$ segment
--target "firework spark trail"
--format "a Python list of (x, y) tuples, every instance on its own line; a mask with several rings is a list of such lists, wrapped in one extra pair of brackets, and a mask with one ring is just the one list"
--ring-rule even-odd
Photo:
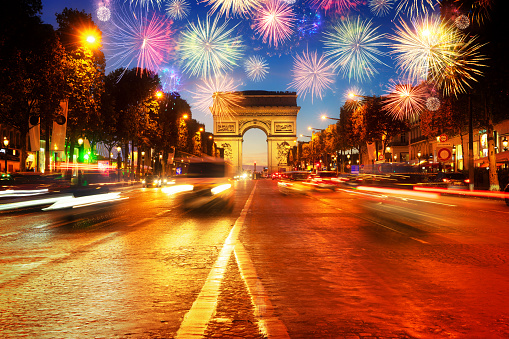
[(264, 4), (258, 11), (254, 19), (256, 33), (260, 34), (264, 43), (268, 43), (269, 46), (273, 45), (276, 47), (282, 42), (290, 38), (293, 33), (293, 28), (295, 19), (294, 17), (294, 13), (291, 6), (278, 0), (267, 0)]
[(396, 15), (398, 15), (402, 12), (405, 12), (408, 16), (413, 17), (420, 15), (425, 15), (433, 11), (436, 8), (434, 7), (439, 5), (440, 0), (399, 0), (398, 4), (396, 7)]
[(163, 0), (124, 0), (124, 2), (129, 2), (131, 6), (139, 6), (148, 10), (149, 8), (150, 7), (159, 9)]
[(224, 16), (228, 17), (237, 15), (240, 16), (246, 16), (251, 14), (257, 11), (265, 0), (207, 0), (207, 4), (213, 6), (209, 11), (209, 15), (211, 15), (217, 11), (219, 12), (219, 16)]
[(257, 56), (250, 56), (246, 61), (244, 66), (248, 77), (250, 79), (253, 81), (259, 81), (263, 80), (268, 72), (268, 65), (266, 61), (263, 57)]
[(332, 89), (331, 86), (334, 82), (334, 77), (335, 75), (332, 68), (328, 63), (326, 59), (322, 56), (318, 59), (316, 51), (310, 53), (307, 51), (294, 57), (294, 65), (292, 71), (293, 80), (288, 86), (296, 88), (298, 95), (303, 97), (305, 99), (307, 93), (311, 92), (312, 102), (315, 95), (321, 98), (326, 89)]
[(354, 79), (358, 81), (362, 81), (366, 78), (370, 79), (378, 72), (375, 66), (376, 63), (386, 65), (376, 57), (385, 55), (378, 49), (386, 44), (380, 41), (385, 36), (377, 32), (378, 27), (372, 27), (371, 20), (367, 21), (361, 21), (360, 16), (353, 20), (348, 17), (343, 21), (338, 23), (332, 27), (332, 30), (325, 33), (324, 47), (327, 51), (324, 54), (332, 60), (332, 66), (341, 73), (343, 77), (348, 76), (349, 80)]
[(182, 63), (184, 72), (203, 77), (222, 74), (226, 71), (232, 70), (234, 66), (238, 66), (237, 61), (241, 59), (244, 47), (241, 42), (240, 37), (235, 36), (234, 31), (237, 26), (227, 30), (228, 19), (220, 27), (218, 24), (219, 17), (216, 16), (212, 24), (208, 16), (204, 23), (198, 17), (198, 24), (190, 23), (188, 27), (182, 34), (179, 45), (180, 47), (179, 56)]
[(347, 92), (344, 93), (345, 107), (348, 109), (354, 110), (361, 106), (362, 106), (363, 102), (364, 93), (361, 89), (356, 86), (355, 86), (348, 88)]
[(115, 12), (115, 18), (110, 29), (106, 34), (109, 39), (104, 43), (105, 47), (112, 53), (110, 58), (113, 68), (120, 67), (128, 68), (135, 61), (138, 68), (147, 70), (157, 72), (162, 64), (168, 61), (172, 50), (173, 42), (171, 36), (171, 25), (169, 20), (154, 13), (149, 16), (147, 12), (141, 11), (138, 16), (132, 11), (127, 12), (123, 10), (120, 12)]
[(343, 13), (347, 12), (351, 9), (355, 8), (360, 4), (360, 0), (311, 0), (310, 3), (313, 8), (322, 9), (326, 12), (331, 11), (337, 13)]
[(175, 20), (180, 20), (187, 17), (190, 11), (190, 7), (186, 0), (171, 0), (167, 3), (166, 8), (166, 12), (169, 17)]
[(372, 13), (376, 16), (382, 17), (386, 15), (391, 11), (393, 6), (394, 0), (370, 0), (369, 3), (369, 7)]
[(221, 75), (210, 78), (203, 78), (202, 83), (196, 86), (196, 92), (189, 92), (193, 94), (195, 107), (206, 114), (210, 113), (220, 121), (231, 119), (235, 114), (235, 109), (242, 108), (241, 103), (243, 99), (242, 93), (238, 91), (239, 84), (236, 80), (227, 75)]
[(402, 83), (391, 80), (390, 85), (389, 94), (383, 96), (382, 101), (384, 109), (394, 118), (402, 120), (418, 116), (426, 106), (427, 99), (429, 96), (428, 88), (425, 83), (420, 84), (415, 86), (408, 82), (402, 82)]
[(181, 85), (181, 77), (174, 69), (168, 68), (163, 68), (159, 73), (160, 78), (163, 89), (165, 93), (179, 92)]

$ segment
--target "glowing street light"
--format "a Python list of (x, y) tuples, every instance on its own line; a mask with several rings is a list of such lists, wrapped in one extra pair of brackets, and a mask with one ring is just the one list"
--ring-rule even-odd
[(3, 142), (5, 150), (4, 154), (5, 162), (5, 173), (7, 173), (7, 152), (9, 143), (9, 139), (6, 139), (8, 138), (4, 136)]
[(340, 121), (340, 119), (336, 118), (328, 117), (324, 115), (322, 115), (321, 118), (323, 120), (329, 119), (332, 120)]

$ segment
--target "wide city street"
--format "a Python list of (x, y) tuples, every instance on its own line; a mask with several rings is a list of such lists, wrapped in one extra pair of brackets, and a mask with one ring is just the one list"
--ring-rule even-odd
[(0, 213), (0, 337), (6, 338), (413, 338), (509, 338), (509, 207), (501, 200), (427, 194), (418, 195), (365, 191), (357, 189), (314, 190), (301, 195), (283, 195), (278, 190), (277, 182), (269, 179), (235, 181), (235, 206), (233, 211), (188, 211), (181, 208), (179, 200), (162, 189), (133, 186), (120, 193), (125, 199), (109, 204), (44, 212), (35, 208)]

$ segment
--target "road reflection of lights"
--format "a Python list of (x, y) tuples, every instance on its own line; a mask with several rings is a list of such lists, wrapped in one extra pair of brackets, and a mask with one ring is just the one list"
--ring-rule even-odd
[(176, 185), (174, 186), (161, 188), (164, 193), (171, 194), (176, 194), (189, 191), (192, 191), (194, 187), (193, 185)]
[(220, 185), (215, 187), (211, 189), (212, 194), (216, 195), (231, 188), (232, 185), (230, 184), (223, 184), (225, 185)]
[(52, 205), (41, 210), (47, 211), (63, 209), (70, 208), (76, 208), (88, 206), (97, 204), (117, 201), (122, 200), (127, 198), (120, 198), (120, 192), (113, 193), (109, 193), (93, 195), (81, 197), (73, 197), (62, 198), (57, 201)]
[(422, 198), (437, 199), (441, 196), (437, 193), (431, 192), (418, 192), (410, 190), (398, 189), (394, 189), (375, 187), (361, 186), (357, 186), (357, 190), (363, 191), (367, 191), (372, 192), (384, 194), (391, 194), (407, 196), (414, 197)]

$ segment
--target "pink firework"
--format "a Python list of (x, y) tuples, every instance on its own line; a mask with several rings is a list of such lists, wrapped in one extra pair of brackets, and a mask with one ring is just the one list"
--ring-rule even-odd
[(310, 0), (310, 3), (313, 8), (322, 9), (327, 12), (330, 11), (338, 13), (343, 13), (355, 8), (360, 4), (360, 0)]
[(159, 15), (152, 11), (150, 16), (146, 10), (137, 14), (133, 12), (126, 13), (123, 11), (115, 16), (112, 27), (106, 34), (108, 38), (105, 46), (109, 54), (109, 59), (114, 61), (112, 67), (133, 67), (134, 62), (142, 72), (147, 71), (157, 72), (163, 64), (168, 61), (172, 50), (171, 27), (171, 20)]
[(262, 36), (263, 42), (276, 47), (285, 40), (289, 39), (293, 32), (294, 20), (295, 22), (294, 13), (291, 6), (286, 3), (279, 0), (267, 0), (258, 11), (257, 15), (254, 19), (255, 25), (255, 31)]
[(392, 80), (391, 79), (390, 84), (389, 94), (383, 97), (383, 101), (384, 109), (392, 116), (397, 119), (404, 120), (409, 118), (418, 116), (422, 110), (426, 108), (426, 103), (429, 96), (428, 86), (424, 83), (416, 85), (406, 82), (399, 83)]

